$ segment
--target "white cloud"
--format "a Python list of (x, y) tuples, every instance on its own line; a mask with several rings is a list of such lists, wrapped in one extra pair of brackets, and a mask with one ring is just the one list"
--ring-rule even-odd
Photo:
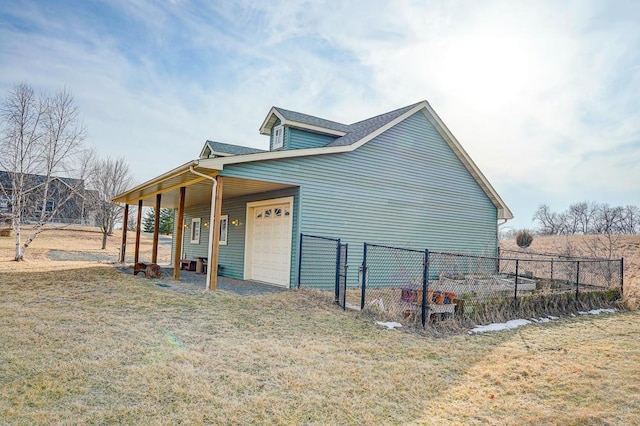
[[(42, 2), (0, 6), (0, 90), (22, 80), (52, 91), (65, 84), (73, 91), (89, 125), (90, 139), (104, 155), (127, 155), (135, 165), (137, 180), (146, 180), (196, 156), (205, 138), (265, 148), (268, 143), (256, 130), (272, 104), (349, 123), (427, 98), (526, 227), (535, 204), (593, 199), (594, 195), (613, 198), (608, 203), (640, 204), (635, 182), (639, 175), (640, 94), (640, 25), (624, 3), (490, 2), (268, 2), (217, 3), (181, 1), (160, 3), (141, 0), (99, 3), (105, 19), (93, 19), (90, 8), (75, 7), (59, 11)], [(524, 201), (521, 190), (529, 190), (536, 201)]]

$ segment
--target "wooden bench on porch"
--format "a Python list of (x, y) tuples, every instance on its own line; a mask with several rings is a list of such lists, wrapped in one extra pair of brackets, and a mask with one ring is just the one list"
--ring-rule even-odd
[(196, 270), (196, 261), (194, 260), (185, 259), (181, 259), (180, 264), (180, 268), (181, 270), (194, 271)]

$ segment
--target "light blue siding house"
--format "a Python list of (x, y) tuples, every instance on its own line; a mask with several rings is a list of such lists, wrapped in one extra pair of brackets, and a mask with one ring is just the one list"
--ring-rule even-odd
[[(300, 233), (338, 238), (349, 244), (349, 264), (356, 265), (362, 261), (362, 243), (366, 242), (420, 249), (496, 255), (498, 223), (513, 218), (512, 213), (476, 165), (426, 101), (405, 107), (351, 124), (344, 124), (276, 107), (271, 108), (260, 128), (260, 133), (270, 138), (269, 151), (207, 141), (198, 158), (118, 196), (114, 200), (128, 204), (151, 205), (176, 208), (178, 221), (174, 242), (174, 271), (179, 274), (179, 262), (200, 257), (217, 260), (220, 274), (234, 278), (261, 281), (287, 287), (296, 286)], [(348, 285), (357, 285), (358, 278), (356, 268), (350, 268)], [(215, 288), (215, 273), (207, 277)]]

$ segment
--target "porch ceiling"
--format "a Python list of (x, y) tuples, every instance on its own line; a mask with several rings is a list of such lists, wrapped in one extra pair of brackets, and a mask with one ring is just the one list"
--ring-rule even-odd
[[(292, 185), (228, 177), (224, 177), (223, 184), (223, 205), (225, 199), (229, 199), (247, 195), (281, 189), (291, 187)], [(212, 183), (208, 178), (188, 186), (186, 190), (185, 206), (189, 206), (210, 203), (211, 199)], [(161, 203), (162, 208), (177, 208), (179, 201), (179, 187), (162, 194)], [(151, 197), (143, 201), (143, 205), (147, 206), (151, 206), (155, 205), (155, 197)]]
[[(178, 176), (174, 176), (168, 179), (139, 187), (120, 197), (116, 201), (131, 204), (137, 204), (138, 200), (143, 199), (143, 206), (155, 206), (155, 196), (161, 193), (161, 208), (177, 208), (179, 203), (179, 187), (186, 186), (185, 206), (190, 206), (210, 203), (211, 198), (212, 184), (211, 180), (198, 176), (188, 171)], [(224, 177), (223, 184), (223, 200), (258, 193), (291, 187), (294, 185), (229, 177)]]

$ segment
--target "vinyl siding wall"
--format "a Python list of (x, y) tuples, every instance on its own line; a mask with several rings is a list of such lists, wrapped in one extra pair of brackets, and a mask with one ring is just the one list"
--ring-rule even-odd
[[(420, 249), (490, 255), (495, 255), (497, 246), (497, 210), (459, 160), (421, 111), (417, 113), (353, 152), (231, 165), (226, 165), (221, 175), (287, 183), (299, 186), (299, 210), (295, 216), (300, 221), (293, 230), (308, 234), (340, 238), (349, 244), (349, 285), (357, 285), (359, 265), (362, 261), (362, 243), (366, 242)], [(293, 246), (291, 286), (296, 285), (297, 267), (297, 242)]]
[[(223, 199), (221, 215), (228, 215), (228, 236), (227, 245), (220, 245), (218, 263), (221, 267), (220, 275), (239, 279), (243, 279), (244, 273), (244, 253), (246, 225), (246, 206), (249, 202), (294, 196), (292, 211), (293, 222), (292, 235), (292, 262), (295, 255), (295, 249), (298, 239), (298, 188), (291, 188), (282, 190), (273, 191), (229, 199)], [(186, 228), (183, 240), (183, 258), (192, 259), (199, 256), (208, 257), (209, 229), (203, 226), (201, 235), (200, 244), (190, 244), (190, 238), (191, 228)], [(192, 218), (201, 218), (203, 223), (210, 219), (210, 203), (185, 208), (185, 222), (190, 224)], [(238, 220), (238, 225), (231, 224), (234, 220)]]
[(288, 131), (288, 140), (285, 141), (285, 146), (289, 149), (312, 148), (325, 146), (336, 139), (335, 137), (323, 135), (292, 128), (286, 128), (285, 133), (286, 137)]
[[(285, 126), (284, 131), (284, 147), (276, 150), (279, 151), (284, 150), (308, 148), (321, 147), (325, 146), (336, 139), (336, 137), (301, 130)], [(270, 150), (273, 150), (274, 128), (280, 125), (281, 121), (278, 119), (271, 130), (270, 143)]]

